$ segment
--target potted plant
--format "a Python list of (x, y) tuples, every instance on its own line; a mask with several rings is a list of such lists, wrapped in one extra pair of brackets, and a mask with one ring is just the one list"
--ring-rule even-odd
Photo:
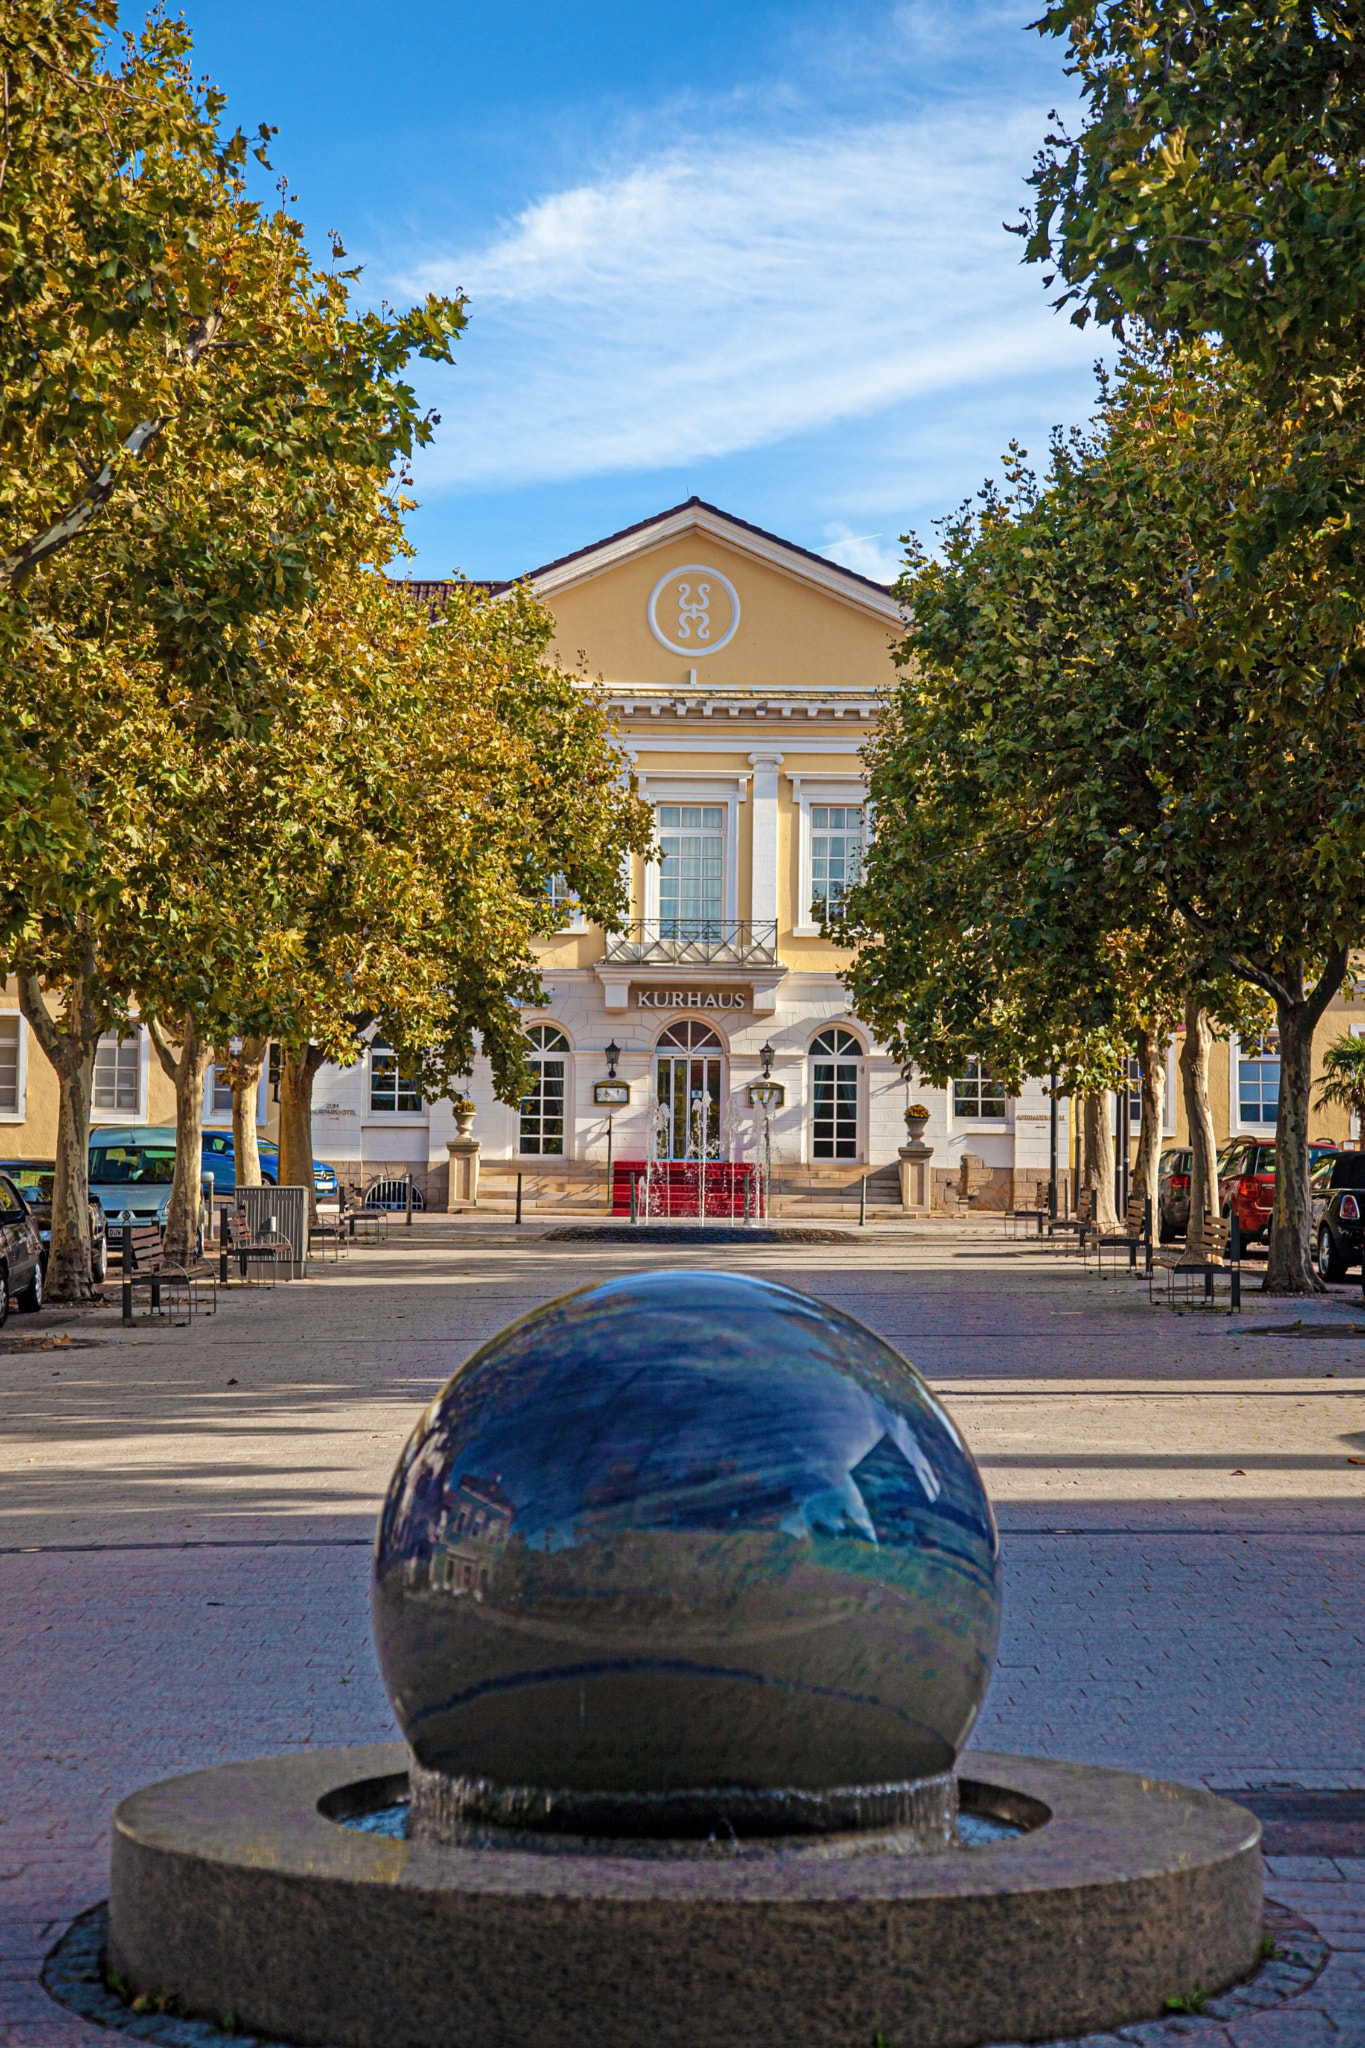
[(469, 1138), (476, 1111), (476, 1104), (466, 1096), (453, 1097), (453, 1108), (457, 1132), (459, 1138)]
[(904, 1113), (908, 1139), (912, 1143), (922, 1142), (924, 1133), (931, 1114), (930, 1110), (922, 1104), (911, 1104)]

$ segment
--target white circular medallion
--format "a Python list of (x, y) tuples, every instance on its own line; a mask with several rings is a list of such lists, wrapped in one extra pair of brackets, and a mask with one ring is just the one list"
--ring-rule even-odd
[(677, 567), (659, 579), (648, 598), (647, 617), (654, 636), (667, 650), (694, 659), (719, 650), (733, 638), (740, 620), (740, 603), (734, 585), (721, 573), (707, 566), (694, 564)]

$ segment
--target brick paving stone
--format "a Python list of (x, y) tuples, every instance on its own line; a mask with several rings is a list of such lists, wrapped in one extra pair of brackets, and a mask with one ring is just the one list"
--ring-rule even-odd
[[(547, 1296), (613, 1272), (708, 1263), (696, 1254), (551, 1246), (497, 1227), (483, 1250), (455, 1219), (428, 1218), (407, 1243), (361, 1253), (303, 1285), (228, 1295), (220, 1315), (181, 1332), (82, 1319), (102, 1348), (63, 1356), (4, 1354), (0, 1371), (0, 2048), (89, 2048), (108, 2037), (48, 2002), (35, 1981), (42, 1953), (105, 1890), (109, 1813), (126, 1790), (174, 1772), (294, 1746), (387, 1740), (395, 1731), (371, 1651), (366, 1584), (374, 1511), (419, 1408), (477, 1343)], [(1007, 1601), (999, 1667), (973, 1740), (1232, 1787), (1365, 1785), (1365, 1472), (1346, 1463), (1365, 1446), (1365, 1345), (1250, 1335), (1249, 1325), (1286, 1331), (1296, 1316), (1350, 1321), (1354, 1295), (1308, 1305), (1255, 1301), (1240, 1321), (1148, 1310), (1144, 1288), (1088, 1280), (1076, 1265), (978, 1236), (889, 1231), (855, 1247), (745, 1250), (725, 1262), (823, 1294), (878, 1329), (930, 1375), (977, 1453), (1001, 1523)], [(1333, 1962), (1302, 1999), (1228, 2022), (1236, 2048), (1363, 2048), (1361, 1859), (1279, 1858), (1272, 1864), (1271, 1895), (1331, 1931)], [(1224, 2028), (1214, 2020), (1151, 2023), (1136, 2039), (1225, 2048)]]

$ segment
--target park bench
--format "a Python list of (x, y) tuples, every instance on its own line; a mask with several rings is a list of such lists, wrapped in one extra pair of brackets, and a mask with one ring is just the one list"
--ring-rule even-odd
[(225, 1208), (221, 1211), (219, 1266), (219, 1279), (223, 1285), (229, 1281), (229, 1261), (237, 1265), (239, 1279), (246, 1283), (254, 1278), (257, 1284), (262, 1284), (268, 1272), (271, 1287), (275, 1284), (279, 1264), (283, 1259), (292, 1265), (295, 1255), (291, 1241), (273, 1230), (253, 1231), (245, 1207)]
[(1240, 1306), (1240, 1269), (1235, 1261), (1230, 1268), (1228, 1260), (1229, 1226), (1225, 1219), (1193, 1218), (1183, 1247), (1159, 1248), (1152, 1253), (1149, 1271), (1149, 1301), (1153, 1296), (1157, 1272), (1165, 1275), (1168, 1305), (1175, 1306), (1178, 1298), (1190, 1301), (1194, 1280), (1202, 1280), (1202, 1299), (1207, 1303), (1214, 1301), (1216, 1274), (1231, 1271), (1235, 1306)]
[(348, 1209), (345, 1220), (350, 1240), (355, 1242), (359, 1237), (372, 1242), (387, 1241), (389, 1236), (390, 1212), (386, 1209), (361, 1206)]
[(1010, 1237), (1044, 1237), (1047, 1224), (1051, 1217), (1048, 1179), (1039, 1179), (1034, 1184), (1033, 1200), (1005, 1210), (1005, 1236)]
[[(1115, 1270), (1119, 1269), (1121, 1252), (1128, 1252), (1128, 1270), (1136, 1273), (1138, 1252), (1142, 1249), (1148, 1262), (1152, 1256), (1151, 1211), (1150, 1199), (1140, 1194), (1132, 1194), (1128, 1201), (1123, 1222), (1118, 1230), (1111, 1232), (1098, 1231), (1092, 1241), (1098, 1272), (1103, 1273), (1105, 1251), (1112, 1252)], [(1144, 1273), (1149, 1268), (1145, 1262)]]
[(1079, 1250), (1084, 1256), (1090, 1239), (1095, 1233), (1096, 1190), (1092, 1187), (1084, 1186), (1078, 1190), (1075, 1210), (1068, 1216), (1051, 1219), (1046, 1226), (1046, 1233), (1049, 1239), (1075, 1237), (1076, 1244), (1064, 1243), (1060, 1248), (1068, 1252)]
[(148, 1288), (150, 1312), (161, 1313), (164, 1293), (172, 1302), (184, 1298), (187, 1320), (199, 1309), (201, 1291), (206, 1282), (211, 1292), (210, 1313), (216, 1312), (216, 1285), (211, 1267), (201, 1259), (192, 1260), (189, 1265), (166, 1258), (160, 1225), (128, 1223), (121, 1224), (116, 1240), (120, 1254), (122, 1270), (122, 1320), (125, 1325), (132, 1325), (135, 1288)]

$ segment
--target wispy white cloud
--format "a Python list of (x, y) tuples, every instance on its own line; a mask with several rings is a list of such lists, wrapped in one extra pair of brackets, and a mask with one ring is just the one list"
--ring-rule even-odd
[[(538, 200), (481, 248), (423, 255), (390, 279), (394, 292), (465, 287), (474, 317), (455, 378), (440, 391), (445, 425), (420, 474), (425, 490), (491, 487), (679, 465), (734, 453), (903, 403), (1026, 374), (1094, 350), (1049, 310), (1036, 270), (1020, 270), (1020, 247), (1000, 225), (1016, 215), (1046, 107), (998, 105), (939, 116), (785, 137), (702, 137)], [(872, 542), (834, 535), (830, 549)]]
[(817, 550), (829, 559), (883, 584), (894, 584), (903, 566), (903, 550), (896, 544), (899, 537), (880, 533), (858, 534), (838, 522), (826, 526), (824, 543)]

